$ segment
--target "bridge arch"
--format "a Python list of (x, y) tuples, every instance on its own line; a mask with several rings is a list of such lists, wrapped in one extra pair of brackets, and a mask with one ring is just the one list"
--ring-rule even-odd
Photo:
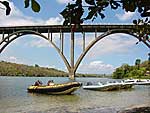
[[(133, 33), (128, 30), (122, 29), (115, 29), (113, 30), (109, 30), (106, 32), (97, 37), (92, 41), (90, 42), (88, 46), (87, 46), (83, 52), (79, 57), (77, 60), (77, 61), (74, 68), (74, 72), (76, 72), (81, 62), (90, 49), (99, 41), (107, 36), (111, 35), (112, 34), (121, 33), (128, 34), (138, 39), (140, 38), (140, 37)], [(146, 41), (142, 39), (141, 41), (149, 48), (150, 48), (150, 46)]]
[[(0, 53), (12, 42), (16, 39), (17, 39), (22, 36), (31, 34), (32, 35), (36, 35), (41, 37), (48, 41), (49, 43), (53, 45), (53, 46), (56, 50), (60, 56), (63, 60), (69, 72), (70, 72), (71, 68), (71, 67), (66, 58), (61, 51), (56, 45), (54, 42), (44, 35), (36, 31), (28, 30), (19, 30), (21, 31), (17, 31), (10, 34), (3, 39), (0, 43), (0, 45), (3, 43), (5, 43), (0, 50)], [(13, 38), (11, 38), (10, 40), (10, 36), (11, 37)], [(15, 36), (13, 37), (12, 36)]]
[[(84, 57), (93, 46), (99, 41), (109, 35), (117, 33), (123, 33), (131, 35), (138, 39), (140, 39), (140, 37), (136, 34), (132, 32), (131, 33), (132, 29), (128, 28), (125, 27), (124, 29), (120, 26), (116, 28), (115, 26), (112, 26), (113, 29), (108, 30), (110, 29), (105, 27), (107, 26), (102, 26), (102, 28), (97, 28), (98, 27), (88, 29), (84, 29), (86, 30), (82, 32), (87, 32), (91, 31), (94, 32), (100, 31), (98, 32), (104, 32), (104, 33), (97, 37), (91, 42), (90, 43), (84, 50), (79, 57), (76, 62), (74, 66), (74, 63), (74, 32), (71, 32), (71, 48), (73, 47), (73, 49), (71, 49), (71, 52), (70, 51), (72, 57), (71, 58), (71, 64), (69, 64), (68, 60), (66, 58), (60, 48), (58, 48), (54, 42), (53, 43), (51, 39), (49, 39), (49, 36), (42, 35), (44, 34), (41, 33), (47, 33), (48, 30), (48, 35), (49, 35), (49, 29), (52, 32), (57, 32), (57, 34), (59, 29), (60, 34), (62, 32), (69, 32), (71, 31), (60, 31), (63, 29), (61, 28), (58, 29), (57, 26), (56, 29), (54, 29), (46, 28), (45, 31), (42, 31), (44, 28), (41, 29), (41, 31), (37, 31), (40, 30), (35, 28), (33, 29), (32, 27), (32, 30), (28, 28), (28, 30), (26, 30), (27, 28), (17, 30), (19, 31), (14, 31), (17, 29), (14, 29), (9, 32), (9, 28), (7, 32), (8, 34), (6, 37), (2, 36), (2, 41), (0, 43), (1, 48), (0, 49), (0, 53), (4, 50), (6, 46), (12, 42), (14, 40), (22, 36), (26, 35), (31, 34), (39, 36), (43, 38), (51, 43), (59, 54), (60, 56), (63, 60), (67, 68), (70, 75), (69, 76), (69, 77), (74, 79), (75, 74), (77, 69)], [(150, 47), (150, 42), (148, 39), (147, 41), (143, 39), (141, 40), (149, 49)], [(4, 31), (0, 31), (3, 33), (4, 36)], [(93, 31), (93, 30), (97, 29), (95, 30), (97, 31)], [(82, 31), (78, 31), (76, 32), (80, 32)], [(12, 34), (9, 34), (10, 32)], [(105, 28), (104, 30), (103, 27)], [(102, 31), (103, 30), (105, 31)]]

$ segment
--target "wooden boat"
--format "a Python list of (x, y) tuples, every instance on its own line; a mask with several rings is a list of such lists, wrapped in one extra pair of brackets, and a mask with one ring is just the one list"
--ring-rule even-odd
[(28, 89), (27, 87), (28, 92), (36, 93), (51, 94), (57, 94), (55, 95), (59, 94), (63, 94), (61, 95), (66, 94), (71, 94), (72, 93), (79, 88), (80, 88), (81, 84), (82, 83), (76, 82), (69, 82), (67, 83), (57, 84), (47, 86), (49, 85), (34, 86), (36, 85), (29, 86)]
[(132, 88), (133, 84), (131, 83), (117, 82), (113, 83), (109, 83), (103, 84), (99, 82), (99, 83), (95, 85), (91, 84), (85, 85), (84, 84), (83, 89), (92, 90), (106, 91), (110, 91), (123, 89), (127, 89)]

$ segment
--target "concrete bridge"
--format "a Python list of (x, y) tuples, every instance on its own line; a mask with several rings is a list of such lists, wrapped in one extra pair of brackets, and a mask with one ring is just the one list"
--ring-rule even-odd
[[(133, 25), (83, 25), (79, 27), (70, 26), (54, 25), (48, 26), (50, 25), (45, 25), (43, 26), (22, 26), (4, 27), (0, 27), (0, 49), (0, 53), (2, 53), (5, 48), (13, 41), (18, 38), (25, 35), (32, 34), (39, 36), (45, 39), (51, 44), (52, 44), (58, 53), (61, 57), (65, 64), (68, 70), (69, 74), (69, 78), (73, 79), (75, 78), (75, 74), (78, 67), (84, 57), (90, 49), (92, 47), (99, 41), (105, 37), (112, 34), (117, 33), (123, 33), (131, 35), (138, 39), (140, 38), (139, 35), (134, 32), (135, 26)], [(76, 62), (74, 62), (75, 45), (74, 40), (75, 42), (75, 33), (79, 33), (77, 32), (82, 32), (82, 48), (83, 50)], [(70, 46), (70, 63), (64, 54), (64, 34), (66, 33), (70, 33), (70, 39), (71, 37)], [(86, 36), (85, 38), (85, 33), (89, 33), (87, 32), (93, 33), (95, 34), (95, 38), (88, 44), (90, 45), (85, 46), (85, 42)], [(60, 39), (60, 43), (59, 47), (57, 46), (53, 40), (53, 33), (59, 33)], [(150, 40), (144, 40), (143, 37), (141, 41), (149, 48), (150, 48)], [(98, 36), (97, 33), (102, 33), (102, 34)], [(44, 35), (46, 32), (47, 36)], [(150, 26), (149, 29), (147, 30), (150, 30)]]

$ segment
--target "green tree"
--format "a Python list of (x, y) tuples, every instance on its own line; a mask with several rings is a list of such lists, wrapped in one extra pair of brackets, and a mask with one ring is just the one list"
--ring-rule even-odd
[(113, 78), (116, 79), (120, 79), (124, 78), (124, 72), (123, 68), (118, 68), (114, 71), (116, 72), (113, 72)]
[(139, 70), (137, 69), (132, 70), (129, 75), (129, 77), (134, 78), (140, 78), (145, 75), (145, 73), (146, 69), (144, 68), (140, 68)]
[[(65, 9), (61, 13), (65, 20), (64, 23), (73, 24), (78, 24), (79, 22), (83, 23), (82, 22), (89, 19), (92, 19), (92, 21), (99, 16), (103, 19), (105, 17), (104, 13), (105, 9), (109, 7), (113, 10), (115, 10), (119, 8), (121, 8), (127, 12), (129, 11), (131, 12), (135, 12), (137, 9), (141, 16), (142, 17), (146, 17), (150, 16), (150, 12), (149, 11), (150, 7), (150, 2), (147, 0), (75, 0), (75, 2), (71, 4), (69, 2)], [(74, 17), (79, 17), (77, 22)], [(78, 10), (80, 10), (83, 12), (78, 14)], [(83, 7), (83, 2), (86, 3)], [(68, 17), (66, 16), (67, 14), (68, 16)], [(78, 23), (73, 23), (76, 22)]]
[(135, 66), (129, 66), (128, 64), (124, 64), (116, 69), (113, 73), (112, 77), (117, 79), (124, 78), (149, 78), (149, 76), (145, 76), (145, 74), (147, 70), (148, 66), (149, 68), (148, 61), (146, 61), (142, 62), (139, 69), (137, 67), (139, 63), (140, 65), (141, 60), (140, 63), (137, 59), (137, 64), (135, 61)]
[[(105, 18), (104, 12), (109, 6), (112, 10), (116, 10), (120, 8), (125, 11), (128, 12), (128, 11), (133, 12), (138, 11), (140, 14), (142, 18), (143, 19), (134, 20), (133, 21), (133, 22), (136, 26), (134, 30), (132, 32), (136, 33), (138, 34), (140, 38), (139, 37), (139, 42), (142, 40), (150, 42), (150, 38), (149, 36), (150, 32), (148, 29), (148, 28), (150, 24), (150, 18), (148, 18), (144, 19), (143, 17), (149, 17), (150, 15), (150, 11), (149, 13), (150, 7), (150, 1), (148, 0), (75, 0), (75, 2), (71, 4), (69, 2), (68, 4), (64, 10), (60, 13), (63, 16), (64, 20), (64, 25), (70, 25), (74, 24), (73, 28), (77, 26), (77, 25), (80, 26), (84, 21), (88, 20), (92, 20), (92, 21), (99, 16), (101, 17), (101, 19)], [(83, 6), (83, 2), (87, 3), (85, 4), (87, 5)], [(142, 25), (144, 26), (141, 26)], [(138, 45), (138, 42), (137, 43)]]
[(128, 64), (124, 64), (120, 67), (123, 69), (124, 73), (125, 76), (129, 71), (130, 69), (130, 67)]

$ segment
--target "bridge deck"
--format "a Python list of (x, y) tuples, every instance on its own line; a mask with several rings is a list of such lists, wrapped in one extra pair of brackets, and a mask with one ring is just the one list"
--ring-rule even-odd
[[(71, 31), (70, 26), (56, 25), (43, 25), (41, 26), (20, 26), (4, 27), (0, 27), (0, 33), (1, 35), (4, 31), (5, 34), (9, 34), (15, 32), (15, 31), (26, 30), (32, 30), (37, 31), (41, 33), (48, 33), (48, 29), (49, 31), (50, 32), (55, 33), (59, 33), (60, 31), (65, 32), (69, 32)], [(105, 32), (112, 29), (132, 29), (136, 26), (132, 25), (82, 25), (82, 29), (76, 28), (76, 31), (74, 32), (82, 32), (80, 31), (87, 32), (96, 32), (94, 31), (101, 32)]]

